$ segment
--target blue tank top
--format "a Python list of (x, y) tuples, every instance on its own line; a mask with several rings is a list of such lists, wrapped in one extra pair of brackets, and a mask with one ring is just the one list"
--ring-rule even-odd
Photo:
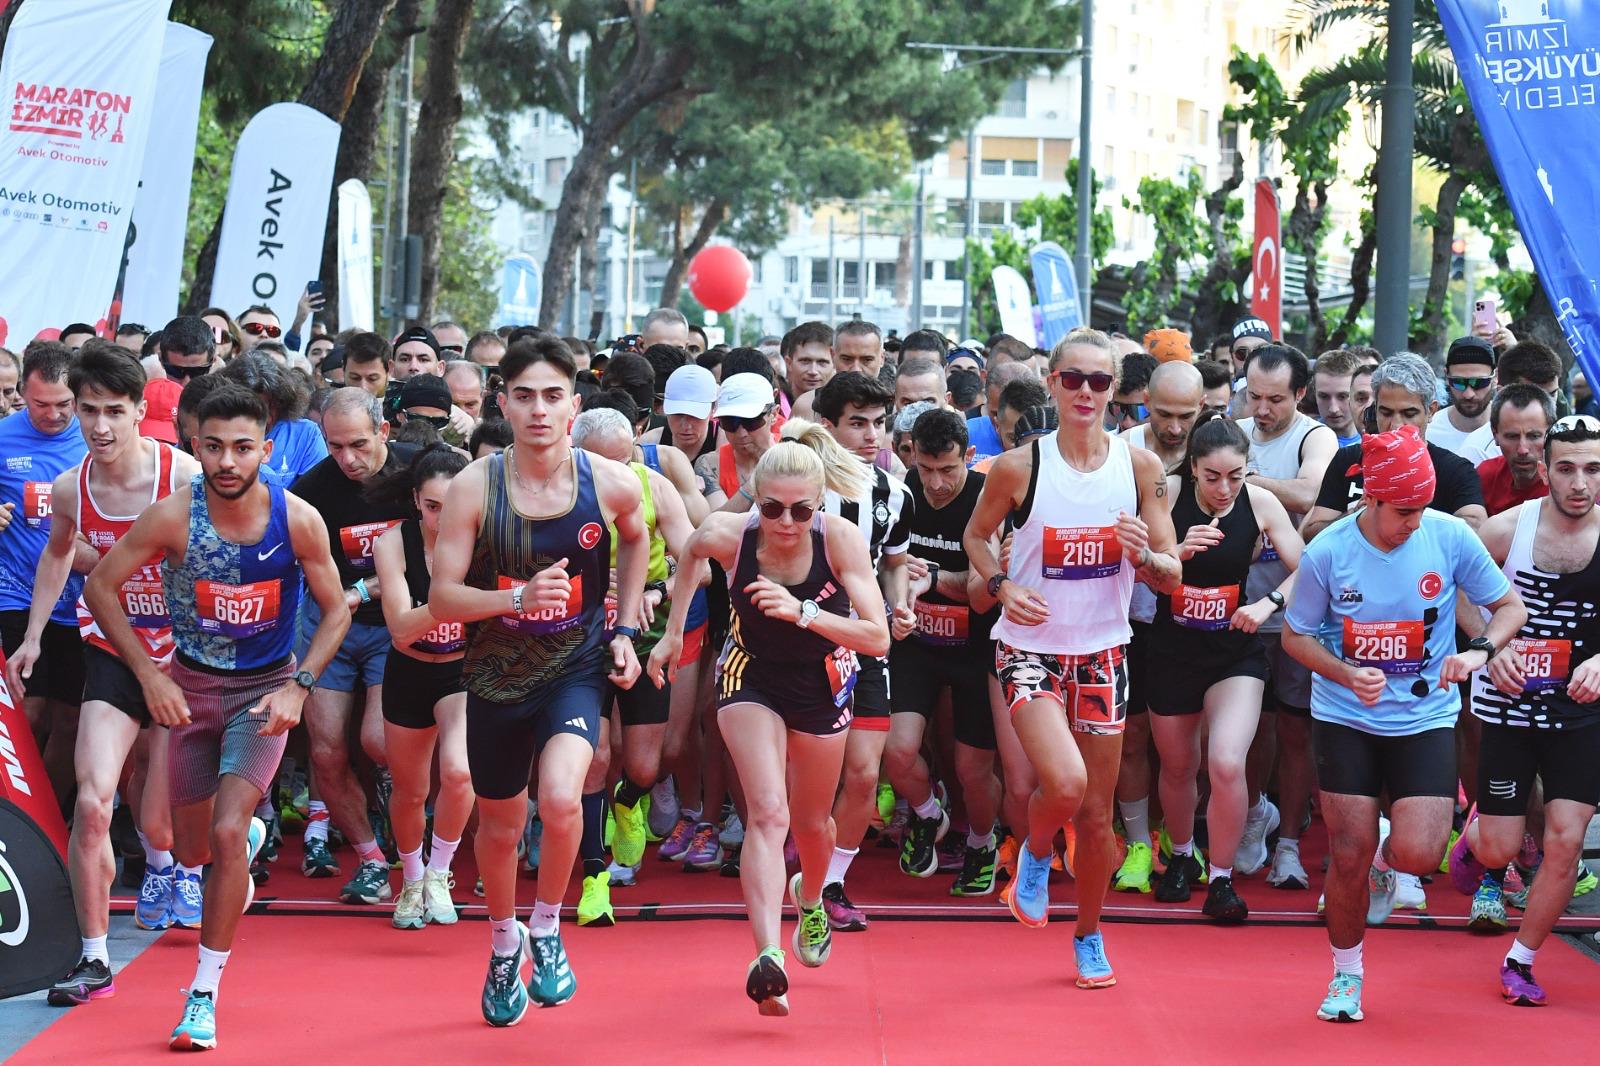
[[(29, 611), (37, 564), (43, 555), (50, 530), (53, 479), (82, 462), (88, 452), (76, 417), (62, 432), (50, 436), (39, 432), (24, 411), (0, 419), (0, 504), (13, 504), (11, 524), (0, 535), (0, 610)], [(51, 622), (76, 626), (76, 603), (83, 586), (84, 577), (73, 572), (51, 611)]]
[(519, 616), (500, 616), (469, 624), (463, 674), (469, 692), (494, 703), (521, 703), (538, 687), (568, 672), (601, 670), (606, 594), (609, 587), (610, 534), (599, 504), (588, 453), (573, 448), (574, 502), (563, 515), (532, 519), (515, 510), (511, 500), (504, 452), (488, 458), (485, 470), (485, 495), (480, 526), (466, 581), (467, 586), (489, 590), (509, 590), (565, 557), (573, 589), (566, 605)]
[[(708, 602), (705, 587), (696, 589), (690, 605), (685, 623), (685, 632), (691, 632), (705, 624), (708, 618)], [(649, 443), (639, 443), (645, 465), (656, 472), (666, 476), (661, 466), (657, 444)]]
[(243, 546), (223, 539), (211, 523), (203, 474), (191, 479), (192, 498), (187, 544), (183, 562), (175, 567), (169, 559), (162, 562), (163, 585), (173, 624), (174, 640), (178, 654), (211, 669), (253, 671), (283, 664), (292, 652), (301, 596), (302, 572), (290, 538), (287, 500), (283, 484), (263, 478), (269, 492), (271, 516), (259, 542)]

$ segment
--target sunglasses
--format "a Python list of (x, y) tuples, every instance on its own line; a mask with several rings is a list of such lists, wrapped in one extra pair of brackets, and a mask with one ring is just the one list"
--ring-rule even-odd
[(818, 509), (810, 502), (799, 502), (786, 506), (777, 500), (767, 499), (761, 502), (758, 508), (761, 516), (769, 520), (779, 520), (786, 510), (797, 524), (807, 524), (812, 518)]
[(1108, 405), (1111, 414), (1116, 418), (1130, 417), (1141, 422), (1149, 417), (1146, 405), (1112, 401)]
[(772, 408), (768, 407), (760, 416), (745, 418), (730, 416), (721, 416), (718, 421), (722, 429), (726, 432), (732, 432), (736, 430), (743, 430), (747, 432), (754, 432), (764, 427)]
[(414, 414), (410, 412), (404, 412), (406, 422), (425, 422), (437, 429), (442, 431), (450, 425), (450, 418), (446, 414), (437, 416)]
[(1600, 419), (1590, 415), (1575, 414), (1566, 416), (1558, 420), (1548, 431), (1548, 435), (1554, 435), (1579, 431), (1600, 434)]
[(1104, 372), (1087, 373), (1073, 370), (1063, 370), (1053, 374), (1065, 389), (1075, 391), (1087, 384), (1092, 392), (1102, 393), (1111, 389), (1115, 382), (1114, 375)]
[(451, 352), (457, 354), (463, 354), (464, 350), (464, 346), (460, 345), (440, 345), (440, 350), (446, 352)]
[(274, 339), (279, 338), (282, 332), (281, 327), (273, 324), (260, 322), (242, 323), (241, 328), (246, 332), (254, 336), (264, 336)]
[(206, 375), (211, 371), (214, 361), (198, 365), (177, 365), (161, 359), (162, 367), (168, 378), (176, 380), (187, 380), (192, 378)]
[(1450, 388), (1456, 391), (1475, 390), (1482, 390), (1488, 388), (1494, 380), (1490, 377), (1452, 377), (1447, 379)]

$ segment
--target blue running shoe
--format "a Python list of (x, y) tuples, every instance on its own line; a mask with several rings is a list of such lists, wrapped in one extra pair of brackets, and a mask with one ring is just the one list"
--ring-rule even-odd
[(576, 990), (576, 983), (559, 932), (550, 935), (531, 937), (534, 962), (534, 972), (528, 983), (528, 990), (535, 1002), (542, 1007), (553, 1007), (564, 1003), (572, 998)]
[(483, 1017), (491, 1026), (505, 1027), (517, 1024), (527, 1012), (530, 1002), (523, 971), (529, 969), (531, 962), (527, 930), (525, 926), (519, 926), (519, 945), (513, 955), (501, 955), (492, 953), (481, 1002)]
[(1086, 937), (1074, 937), (1073, 943), (1078, 974), (1076, 982), (1077, 987), (1087, 989), (1107, 988), (1116, 984), (1114, 973), (1105, 953), (1102, 933), (1098, 930)]
[(1340, 1022), (1355, 1022), (1364, 1020), (1360, 1002), (1363, 977), (1355, 975), (1336, 973), (1329, 986), (1328, 993), (1318, 1010), (1317, 1017), (1322, 1020)]
[(180, 868), (175, 867), (170, 911), (172, 926), (197, 929), (201, 926), (203, 899), (203, 891), (199, 872), (187, 873)]
[(187, 995), (182, 1018), (170, 1037), (169, 1046), (174, 1050), (205, 1050), (217, 1048), (214, 996), (210, 993), (190, 991)]
[(1002, 897), (1016, 919), (1028, 927), (1039, 928), (1047, 925), (1049, 900), (1048, 880), (1051, 859), (1034, 857), (1024, 840), (1018, 851), (1017, 874), (1004, 891)]
[(170, 866), (159, 870), (147, 866), (145, 872), (135, 910), (135, 919), (137, 927), (147, 930), (161, 930), (172, 924), (171, 910), (174, 896), (174, 868)]
[(1368, 886), (1369, 890), (1369, 904), (1366, 921), (1369, 926), (1377, 926), (1383, 924), (1392, 913), (1395, 907), (1397, 888), (1396, 873), (1391, 869), (1379, 869), (1375, 864), (1369, 868)]

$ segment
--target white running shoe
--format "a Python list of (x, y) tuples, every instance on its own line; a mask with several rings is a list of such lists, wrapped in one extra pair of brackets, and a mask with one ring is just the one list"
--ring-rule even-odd
[(448, 925), (456, 923), (459, 916), (450, 893), (454, 886), (453, 876), (450, 871), (438, 871), (425, 869), (422, 885), (425, 921), (437, 924)]
[(720, 844), (725, 848), (734, 848), (742, 846), (745, 834), (744, 827), (738, 813), (734, 812), (728, 816), (718, 837)]
[(1303, 890), (1309, 887), (1309, 877), (1301, 862), (1298, 848), (1288, 848), (1280, 846), (1273, 853), (1272, 866), (1267, 878), (1267, 883), (1272, 887), (1285, 890)]
[(392, 924), (396, 929), (409, 930), (421, 930), (425, 924), (424, 881), (419, 880), (404, 880), (392, 917)]
[(656, 782), (650, 793), (651, 800), (648, 817), (649, 832), (655, 837), (664, 838), (670, 835), (680, 816), (680, 807), (673, 780), (669, 775)]
[(1395, 909), (1404, 909), (1422, 912), (1427, 912), (1427, 901), (1420, 877), (1413, 874), (1396, 871), (1396, 880)]
[(1274, 804), (1263, 799), (1262, 806), (1263, 813), (1251, 812), (1247, 819), (1236, 856), (1234, 869), (1236, 874), (1245, 876), (1254, 875), (1267, 865), (1269, 855), (1266, 840), (1280, 825), (1280, 812)]
[(613, 887), (630, 887), (635, 885), (640, 867), (636, 865), (624, 865), (613, 862), (608, 865), (609, 884)]

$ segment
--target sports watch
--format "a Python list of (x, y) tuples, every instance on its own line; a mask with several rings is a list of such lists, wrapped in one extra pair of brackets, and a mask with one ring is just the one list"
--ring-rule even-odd
[(618, 625), (613, 627), (612, 631), (614, 636), (623, 636), (628, 638), (632, 642), (637, 643), (639, 636), (639, 630), (631, 626)]
[(1008, 576), (1004, 573), (997, 573), (988, 580), (987, 587), (988, 594), (992, 598), (998, 599), (1000, 589), (1003, 582), (1009, 580)]
[(814, 600), (808, 599), (801, 602), (800, 615), (797, 624), (800, 629), (808, 629), (820, 613), (820, 607)]
[(1469, 640), (1466, 645), (1468, 650), (1481, 651), (1489, 658), (1493, 658), (1499, 650), (1493, 642), (1486, 636), (1478, 636)]
[(301, 670), (292, 675), (292, 680), (301, 687), (308, 693), (316, 689), (317, 677), (310, 672), (305, 670)]
[(1284, 595), (1279, 591), (1275, 589), (1267, 593), (1266, 597), (1274, 606), (1274, 613), (1284, 610), (1286, 602)]

